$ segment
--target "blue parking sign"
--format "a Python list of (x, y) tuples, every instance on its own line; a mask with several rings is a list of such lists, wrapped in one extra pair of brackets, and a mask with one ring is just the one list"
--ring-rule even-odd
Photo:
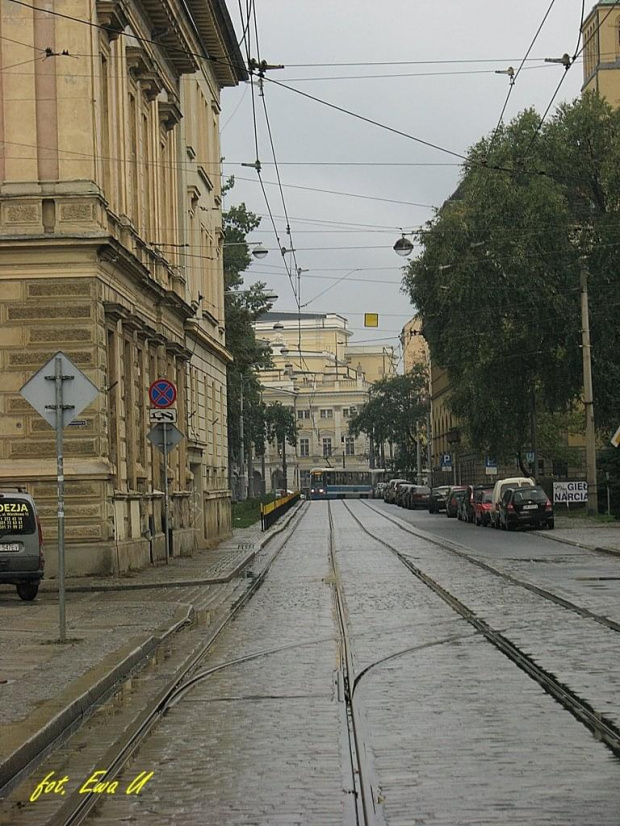
[(440, 465), (442, 470), (452, 470), (452, 453), (445, 453), (441, 455)]

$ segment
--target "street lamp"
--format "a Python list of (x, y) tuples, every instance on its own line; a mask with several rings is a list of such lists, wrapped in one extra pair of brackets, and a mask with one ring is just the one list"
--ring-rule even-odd
[(251, 254), (256, 258), (260, 260), (265, 258), (268, 254), (268, 249), (266, 248), (259, 242), (259, 243), (255, 245), (253, 249), (251, 250)]
[(413, 249), (413, 244), (410, 239), (407, 238), (403, 232), (401, 237), (396, 242), (393, 247), (394, 251), (401, 257), (406, 257), (410, 255)]

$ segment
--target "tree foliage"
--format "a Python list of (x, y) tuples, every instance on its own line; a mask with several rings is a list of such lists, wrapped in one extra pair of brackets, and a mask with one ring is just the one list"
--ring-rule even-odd
[[(247, 289), (242, 290), (244, 282), (243, 275), (249, 267), (252, 260), (249, 246), (246, 240), (248, 233), (259, 226), (260, 218), (246, 209), (246, 204), (231, 207), (223, 213), (225, 301), (226, 345), (234, 360), (228, 369), (227, 393), (228, 397), (229, 448), (233, 456), (239, 457), (241, 404), (243, 398), (244, 424), (246, 448), (252, 441), (257, 447), (258, 452), (262, 452), (265, 437), (264, 407), (260, 398), (260, 384), (255, 371), (271, 366), (270, 347), (256, 339), (253, 323), (263, 313), (273, 306), (264, 293), (265, 283), (257, 282)], [(234, 184), (234, 179), (229, 179), (223, 191), (229, 191)]]
[(374, 384), (368, 401), (349, 422), (349, 431), (354, 437), (364, 433), (378, 445), (389, 442), (396, 446), (397, 467), (410, 471), (416, 467), (416, 450), (417, 440), (425, 427), (428, 408), (427, 375), (423, 367), (417, 365), (411, 372), (384, 379)]
[(473, 447), (501, 458), (531, 448), (533, 413), (545, 419), (545, 439), (553, 443), (569, 412), (579, 406), (582, 389), (580, 270), (584, 260), (589, 270), (590, 311), (596, 420), (599, 427), (611, 427), (617, 417), (620, 378), (620, 331), (617, 308), (620, 256), (620, 113), (592, 93), (562, 107), (541, 129), (538, 114), (528, 109), (492, 136), (480, 140), (470, 151), (458, 189), (420, 233), (423, 253), (406, 268), (403, 287), (419, 310), (434, 361), (449, 371), (452, 410), (464, 424), (467, 439)]

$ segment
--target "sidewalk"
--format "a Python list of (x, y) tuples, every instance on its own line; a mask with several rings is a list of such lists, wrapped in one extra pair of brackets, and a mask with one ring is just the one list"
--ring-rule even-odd
[(601, 551), (614, 554), (620, 554), (620, 521), (606, 523), (593, 520), (568, 517), (558, 514), (556, 509), (555, 518), (555, 529), (551, 531), (537, 531), (538, 535), (548, 539), (566, 543), (587, 549)]
[(235, 579), (253, 562), (256, 553), (275, 535), (284, 529), (298, 509), (294, 508), (266, 533), (261, 533), (259, 524), (234, 532), (233, 537), (214, 549), (200, 552), (190, 558), (173, 558), (167, 565), (116, 578), (87, 577), (67, 580), (66, 620), (67, 624), (67, 643), (59, 644), (59, 612), (56, 580), (44, 581), (38, 597), (33, 603), (22, 602), (9, 587), (0, 589), (0, 609), (2, 616), (2, 645), (0, 649), (0, 722), (3, 732), (0, 748), (0, 788), (84, 714), (151, 654), (171, 634), (200, 612), (211, 612), (223, 607), (239, 584)]

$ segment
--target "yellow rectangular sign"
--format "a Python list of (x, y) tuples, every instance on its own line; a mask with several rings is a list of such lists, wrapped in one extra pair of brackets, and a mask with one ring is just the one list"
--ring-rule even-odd
[(619, 427), (614, 435), (611, 440), (611, 444), (616, 448), (620, 447), (620, 427)]
[(366, 313), (364, 316), (364, 327), (379, 327), (379, 315), (375, 313)]

